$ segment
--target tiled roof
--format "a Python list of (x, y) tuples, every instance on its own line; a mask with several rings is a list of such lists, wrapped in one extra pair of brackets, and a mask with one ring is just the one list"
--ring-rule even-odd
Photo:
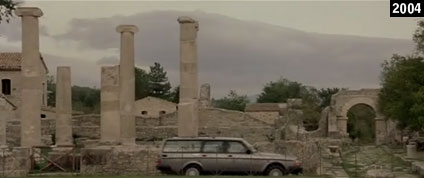
[[(0, 55), (0, 70), (21, 70), (21, 68), (22, 54), (19, 52), (1, 52)], [(40, 60), (41, 60), (43, 65), (46, 70), (47, 71), (48, 71), (47, 67), (40, 53)]]

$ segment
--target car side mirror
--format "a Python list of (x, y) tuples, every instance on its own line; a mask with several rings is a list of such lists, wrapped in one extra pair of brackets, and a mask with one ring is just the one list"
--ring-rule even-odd
[(249, 148), (246, 152), (246, 154), (252, 154), (252, 152)]

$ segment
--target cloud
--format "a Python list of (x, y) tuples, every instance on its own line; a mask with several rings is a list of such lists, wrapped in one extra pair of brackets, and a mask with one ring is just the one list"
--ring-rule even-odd
[[(310, 33), (283, 27), (250, 21), (244, 21), (220, 15), (201, 12), (155, 11), (147, 13), (142, 13), (129, 16), (114, 16), (106, 18), (88, 19), (73, 19), (70, 23), (70, 29), (65, 33), (53, 36), (57, 41), (72, 41), (77, 43), (82, 50), (98, 50), (119, 49), (119, 35), (115, 30), (116, 26), (122, 24), (136, 24), (141, 30), (135, 35), (136, 59), (136, 65), (148, 66), (156, 62), (161, 63), (167, 71), (172, 84), (176, 86), (179, 82), (179, 25), (177, 21), (178, 16), (187, 15), (192, 17), (199, 21), (200, 27), (198, 34), (198, 50), (199, 74), (201, 83), (210, 83), (212, 87), (212, 94), (216, 97), (225, 95), (231, 90), (236, 90), (242, 93), (251, 95), (259, 93), (265, 83), (283, 77), (317, 87), (339, 87), (360, 88), (379, 87), (380, 64), (385, 60), (389, 59), (393, 53), (407, 54), (413, 49), (412, 41), (405, 40)], [(91, 83), (98, 83), (99, 79), (98, 65), (116, 63), (117, 57), (104, 55), (106, 56), (89, 64), (72, 61), (73, 71), (78, 71), (77, 80), (91, 81)], [(8, 38), (13, 39), (13, 31), (7, 31)], [(54, 61), (60, 62), (65, 60), (59, 58)]]
[(100, 65), (115, 65), (119, 64), (119, 57), (115, 56), (105, 56), (107, 57), (103, 57), (95, 62), (97, 63), (95, 64)]
[[(22, 26), (20, 18), (15, 16), (15, 17), (11, 19), (9, 23), (4, 22), (0, 23), (0, 37), (4, 37), (10, 42), (12, 42), (21, 41), (22, 31)], [(41, 24), (39, 30), (41, 35), (45, 36), (49, 36), (48, 30), (46, 26)]]

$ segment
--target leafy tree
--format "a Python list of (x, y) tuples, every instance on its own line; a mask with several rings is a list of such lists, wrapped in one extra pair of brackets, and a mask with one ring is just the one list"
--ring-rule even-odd
[(149, 96), (150, 92), (149, 81), (149, 76), (146, 72), (146, 71), (140, 68), (135, 67), (135, 98), (136, 100)]
[(179, 103), (179, 95), (180, 87), (178, 86), (174, 88), (171, 93), (169, 101), (176, 103)]
[(424, 59), (419, 56), (405, 56), (394, 55), (390, 61), (386, 61), (383, 65), (382, 78), (382, 88), (379, 95), (379, 105), (382, 112), (390, 118), (398, 120), (399, 126), (402, 128), (409, 128), (413, 130), (421, 130), (424, 126), (424, 94)]
[(149, 95), (150, 96), (156, 97), (164, 99), (169, 99), (171, 91), (171, 86), (167, 76), (165, 75), (167, 74), (163, 67), (158, 63), (156, 61), (153, 66), (150, 66), (150, 71), (148, 75), (150, 92)]
[(330, 105), (331, 103), (331, 97), (342, 89), (338, 88), (323, 88), (318, 91), (318, 96), (320, 99), (320, 107), (323, 108), (324, 108)]
[(287, 99), (292, 98), (302, 98), (302, 97), (307, 91), (306, 87), (304, 86), (300, 83), (282, 78), (277, 81), (276, 82), (272, 81), (266, 84), (263, 89), (262, 92), (257, 99), (258, 104), (259, 103), (283, 103), (287, 101)]
[(77, 111), (81, 111), (85, 113), (99, 113), (100, 111), (100, 90), (95, 88), (76, 86), (72, 86), (72, 98), (73, 110)]
[(419, 20), (417, 24), (418, 26), (414, 34), (413, 35), (413, 40), (416, 44), (416, 53), (419, 54), (424, 54), (424, 20)]
[(19, 3), (18, 2), (14, 2), (11, 0), (0, 0), (0, 24), (4, 19), (7, 22), (9, 22), (11, 17), (14, 17), (13, 12), (16, 8)]
[(234, 90), (231, 90), (229, 94), (226, 96), (220, 99), (215, 100), (214, 98), (212, 101), (213, 105), (218, 108), (220, 108), (232, 110), (244, 111), (245, 107), (249, 102), (249, 100), (247, 96), (245, 95), (241, 95), (237, 94)]
[(47, 105), (53, 107), (55, 107), (56, 97), (56, 84), (54, 80), (54, 77), (52, 76), (47, 76), (47, 94), (48, 92), (47, 97), (48, 97), (47, 100)]

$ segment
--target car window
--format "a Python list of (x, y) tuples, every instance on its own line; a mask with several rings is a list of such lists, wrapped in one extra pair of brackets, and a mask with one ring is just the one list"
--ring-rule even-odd
[(247, 149), (241, 142), (235, 141), (227, 141), (229, 142), (224, 143), (224, 151), (225, 149), (227, 153), (246, 153)]
[(223, 147), (223, 141), (205, 141), (204, 144), (203, 148), (203, 152), (208, 153), (220, 153), (224, 152)]
[(200, 152), (201, 148), (201, 141), (180, 140), (179, 140), (170, 140), (165, 143), (163, 150), (163, 152), (181, 152), (185, 153), (196, 152)]

